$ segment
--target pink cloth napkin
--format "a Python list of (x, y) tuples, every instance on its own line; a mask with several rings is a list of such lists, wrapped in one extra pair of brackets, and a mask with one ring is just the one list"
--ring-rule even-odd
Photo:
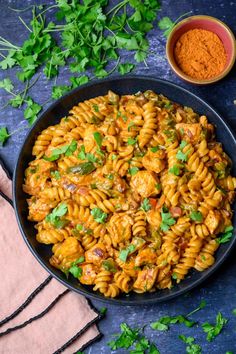
[(19, 231), (11, 201), (11, 181), (2, 167), (0, 165), (0, 270), (1, 274), (0, 295), (0, 354), (13, 354), (32, 353), (36, 354), (73, 353), (84, 348), (89, 343), (101, 336), (95, 323), (100, 318), (100, 314), (92, 308), (84, 297), (68, 290), (45, 271), (36, 260), (27, 248)]

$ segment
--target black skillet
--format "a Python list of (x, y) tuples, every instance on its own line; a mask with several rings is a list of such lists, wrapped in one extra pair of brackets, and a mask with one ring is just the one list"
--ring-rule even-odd
[[(27, 206), (26, 199), (28, 196), (23, 192), (22, 187), (24, 179), (24, 171), (32, 157), (31, 153), (34, 142), (39, 133), (47, 127), (58, 123), (62, 117), (67, 115), (70, 109), (79, 102), (94, 97), (101, 95), (105, 95), (109, 89), (119, 94), (131, 94), (150, 89), (158, 93), (161, 93), (174, 101), (183, 105), (192, 107), (194, 111), (207, 116), (210, 122), (216, 126), (216, 135), (217, 141), (221, 142), (225, 151), (230, 157), (233, 163), (233, 175), (236, 175), (236, 140), (231, 130), (221, 116), (210, 106), (200, 98), (186, 90), (168, 81), (142, 76), (131, 76), (124, 78), (119, 77), (101, 80), (87, 84), (70, 92), (55, 102), (43, 113), (29, 132), (21, 148), (14, 173), (13, 187), (14, 205), (19, 226), (24, 239), (30, 250), (43, 267), (54, 277), (68, 288), (88, 297), (101, 300), (115, 304), (130, 305), (136, 305), (156, 303), (168, 300), (178, 296), (192, 289), (200, 284), (214, 272), (215, 272), (227, 257), (236, 243), (236, 239), (235, 234), (230, 242), (221, 245), (217, 251), (215, 264), (210, 268), (203, 272), (192, 271), (180, 284), (176, 285), (171, 289), (159, 290), (155, 292), (142, 294), (131, 293), (127, 295), (122, 295), (114, 299), (106, 298), (97, 292), (93, 292), (92, 287), (87, 286), (80, 284), (72, 275), (67, 280), (64, 274), (50, 265), (49, 260), (51, 253), (51, 246), (40, 244), (35, 239), (36, 231), (33, 223), (27, 220)], [(234, 214), (233, 222), (234, 226), (236, 222), (236, 217)]]

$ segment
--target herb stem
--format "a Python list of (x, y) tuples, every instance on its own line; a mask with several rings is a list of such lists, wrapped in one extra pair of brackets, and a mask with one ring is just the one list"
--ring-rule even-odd
[(129, 2), (129, 0), (125, 0), (115, 6), (109, 11), (108, 11), (106, 15), (109, 16), (114, 10), (114, 13), (112, 17), (113, 20), (114, 15), (125, 5)]
[(28, 30), (28, 31), (32, 33), (32, 31), (21, 17), (22, 16), (18, 16), (19, 19), (22, 23)]
[(32, 5), (31, 5), (27, 7), (22, 9), (16, 9), (9, 6), (8, 8), (13, 11), (16, 12), (24, 12), (32, 8), (34, 6)]

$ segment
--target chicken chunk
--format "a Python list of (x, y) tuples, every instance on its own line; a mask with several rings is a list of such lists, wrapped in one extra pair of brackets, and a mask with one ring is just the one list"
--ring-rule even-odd
[(176, 130), (181, 130), (183, 129), (185, 135), (189, 138), (192, 143), (196, 143), (199, 139), (201, 131), (201, 125), (198, 123), (190, 123), (192, 124), (184, 123), (180, 123), (176, 124)]
[(147, 171), (140, 171), (131, 177), (131, 187), (144, 198), (146, 198), (153, 195), (156, 195), (158, 192), (156, 185), (158, 181), (153, 172)]
[(107, 255), (107, 252), (104, 244), (100, 243), (98, 243), (95, 245), (90, 249), (85, 252), (85, 261), (96, 265), (100, 265), (103, 260), (106, 259)]
[(152, 267), (154, 268), (148, 268), (144, 269), (138, 273), (138, 276), (136, 280), (133, 285), (134, 289), (135, 292), (142, 293), (150, 290), (153, 286), (157, 277), (158, 269), (157, 267)]
[(48, 199), (44, 199), (40, 198), (41, 199), (35, 199), (35, 197), (33, 197), (27, 200), (29, 207), (29, 214), (28, 219), (31, 221), (36, 221), (38, 222), (43, 220), (54, 207), (56, 207), (57, 203), (57, 201), (55, 200), (49, 201)]
[(165, 167), (165, 159), (164, 161), (165, 156), (165, 152), (164, 150), (160, 150), (156, 152), (153, 152), (149, 150), (145, 156), (142, 159), (143, 166), (148, 170), (152, 171), (156, 173), (160, 173)]
[(140, 266), (148, 264), (155, 264), (157, 258), (156, 253), (152, 248), (148, 247), (140, 251), (135, 259), (135, 266)]
[(212, 235), (214, 233), (218, 226), (220, 222), (220, 213), (216, 211), (210, 210), (205, 220), (205, 224)]
[(90, 285), (94, 284), (94, 281), (97, 275), (96, 268), (93, 264), (87, 264), (85, 265), (81, 265), (80, 268), (82, 268), (82, 274), (80, 278), (80, 282), (83, 284)]

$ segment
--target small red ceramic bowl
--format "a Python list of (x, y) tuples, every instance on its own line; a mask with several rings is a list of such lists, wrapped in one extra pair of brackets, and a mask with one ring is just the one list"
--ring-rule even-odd
[[(174, 27), (169, 36), (167, 41), (166, 48), (166, 53), (168, 61), (171, 67), (176, 74), (181, 78), (186, 81), (190, 83), (201, 85), (206, 84), (210, 84), (216, 82), (220, 80), (228, 74), (232, 68), (234, 64), (236, 56), (236, 46), (235, 39), (234, 35), (228, 26), (221, 21), (211, 16), (200, 15), (189, 17), (181, 21)], [(217, 76), (213, 77), (209, 79), (196, 79), (189, 76), (184, 73), (178, 66), (175, 60), (174, 51), (175, 45), (181, 35), (188, 31), (194, 29), (202, 29), (210, 31), (215, 33), (221, 40), (224, 46), (226, 53), (227, 57), (227, 61), (225, 67), (221, 73)]]

